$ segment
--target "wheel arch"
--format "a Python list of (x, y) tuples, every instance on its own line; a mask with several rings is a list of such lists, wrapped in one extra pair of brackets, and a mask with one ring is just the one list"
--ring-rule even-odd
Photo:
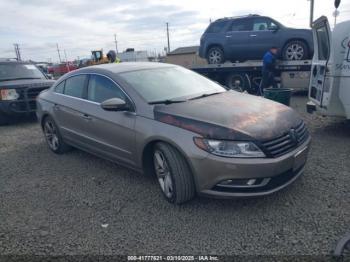
[(40, 125), (43, 130), (43, 128), (44, 122), (47, 117), (50, 117), (49, 113), (44, 113), (41, 117), (40, 121)]
[[(153, 154), (152, 156), (153, 150), (155, 145), (160, 142), (165, 143), (175, 148), (184, 158), (192, 174), (194, 173), (194, 169), (191, 163), (191, 162), (185, 153), (181, 148), (181, 147), (174, 142), (166, 138), (162, 137), (154, 137), (156, 138), (152, 138), (147, 141), (143, 148), (141, 158), (142, 156), (142, 166), (145, 173), (150, 174), (153, 172), (153, 163), (152, 165), (153, 158)], [(195, 176), (193, 176), (195, 184), (196, 185), (197, 185)]]
[(211, 43), (213, 44), (209, 44), (206, 49), (205, 53), (205, 57), (209, 56), (208, 55), (209, 50), (214, 47), (219, 47), (221, 50), (222, 48), (222, 50), (225, 56), (225, 51), (223, 45), (221, 44), (215, 43)]
[(287, 39), (282, 46), (282, 50), (280, 51), (282, 51), (281, 55), (283, 56), (283, 52), (285, 49), (288, 43), (294, 41), (299, 41), (304, 43), (307, 49), (309, 56), (311, 51), (311, 50), (309, 45), (307, 41), (303, 38), (299, 37), (294, 37)]

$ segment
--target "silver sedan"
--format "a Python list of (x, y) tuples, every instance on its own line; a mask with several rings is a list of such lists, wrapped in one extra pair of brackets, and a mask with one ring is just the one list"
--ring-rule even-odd
[(221, 86), (196, 73), (178, 66), (158, 63), (124, 63), (93, 66), (74, 71), (62, 77), (48, 90), (41, 93), (37, 100), (37, 115), (43, 130), (49, 148), (60, 155), (73, 147), (87, 151), (140, 172), (155, 174), (165, 198), (172, 203), (182, 203), (191, 199), (197, 194), (215, 197), (242, 197), (267, 195), (286, 187), (302, 174), (307, 157), (310, 139), (306, 126), (294, 110), (286, 106), (262, 98), (227, 90)]

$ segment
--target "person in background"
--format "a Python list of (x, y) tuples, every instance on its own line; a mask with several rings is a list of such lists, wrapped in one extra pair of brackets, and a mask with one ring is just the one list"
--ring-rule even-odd
[(278, 47), (272, 47), (264, 54), (263, 58), (262, 77), (262, 79), (259, 88), (260, 95), (263, 95), (264, 89), (269, 87), (272, 86), (273, 88), (277, 88), (277, 85), (274, 78), (275, 76), (275, 71), (276, 59), (278, 51)]
[(120, 59), (117, 56), (116, 52), (112, 50), (110, 50), (107, 54), (107, 58), (109, 61), (109, 63), (120, 63)]

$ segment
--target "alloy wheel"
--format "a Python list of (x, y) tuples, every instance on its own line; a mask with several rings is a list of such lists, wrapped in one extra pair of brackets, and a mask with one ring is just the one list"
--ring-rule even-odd
[(217, 64), (221, 63), (222, 59), (222, 55), (220, 51), (213, 49), (215, 50), (212, 50), (209, 54), (208, 59), (209, 57), (209, 62), (212, 64)]
[(59, 139), (58, 137), (56, 128), (54, 124), (50, 121), (46, 121), (44, 125), (44, 132), (46, 140), (50, 148), (55, 151), (59, 148)]
[(173, 195), (173, 184), (171, 174), (171, 170), (170, 172), (169, 166), (166, 159), (164, 155), (161, 151), (157, 150), (154, 153), (154, 165), (156, 174), (161, 188), (163, 192), (167, 198), (171, 198)]
[(292, 43), (287, 47), (285, 55), (286, 55), (287, 60), (301, 60), (303, 58), (304, 54), (304, 47), (301, 45), (297, 43)]

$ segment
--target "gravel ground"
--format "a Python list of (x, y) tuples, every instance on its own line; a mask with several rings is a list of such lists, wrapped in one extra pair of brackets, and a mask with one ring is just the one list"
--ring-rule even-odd
[(242, 255), (249, 254), (272, 255), (326, 255), (331, 253), (339, 239), (350, 230), (350, 125), (342, 120), (325, 118), (306, 114), (305, 108), (306, 97), (296, 96), (292, 100), (292, 106), (300, 112), (308, 124), (313, 140), (312, 146), (305, 174), (288, 188), (274, 195), (257, 199), (241, 200), (222, 200), (198, 198), (182, 206), (174, 206), (166, 202), (162, 197), (156, 181), (149, 177), (138, 174), (84, 152), (76, 150), (61, 156), (51, 153), (45, 144), (39, 125), (32, 121), (22, 122), (0, 128), (0, 254), (40, 254), (44, 255), (99, 254), (107, 255), (120, 254), (128, 255), (137, 254), (186, 254), (190, 255), (199, 254)]

